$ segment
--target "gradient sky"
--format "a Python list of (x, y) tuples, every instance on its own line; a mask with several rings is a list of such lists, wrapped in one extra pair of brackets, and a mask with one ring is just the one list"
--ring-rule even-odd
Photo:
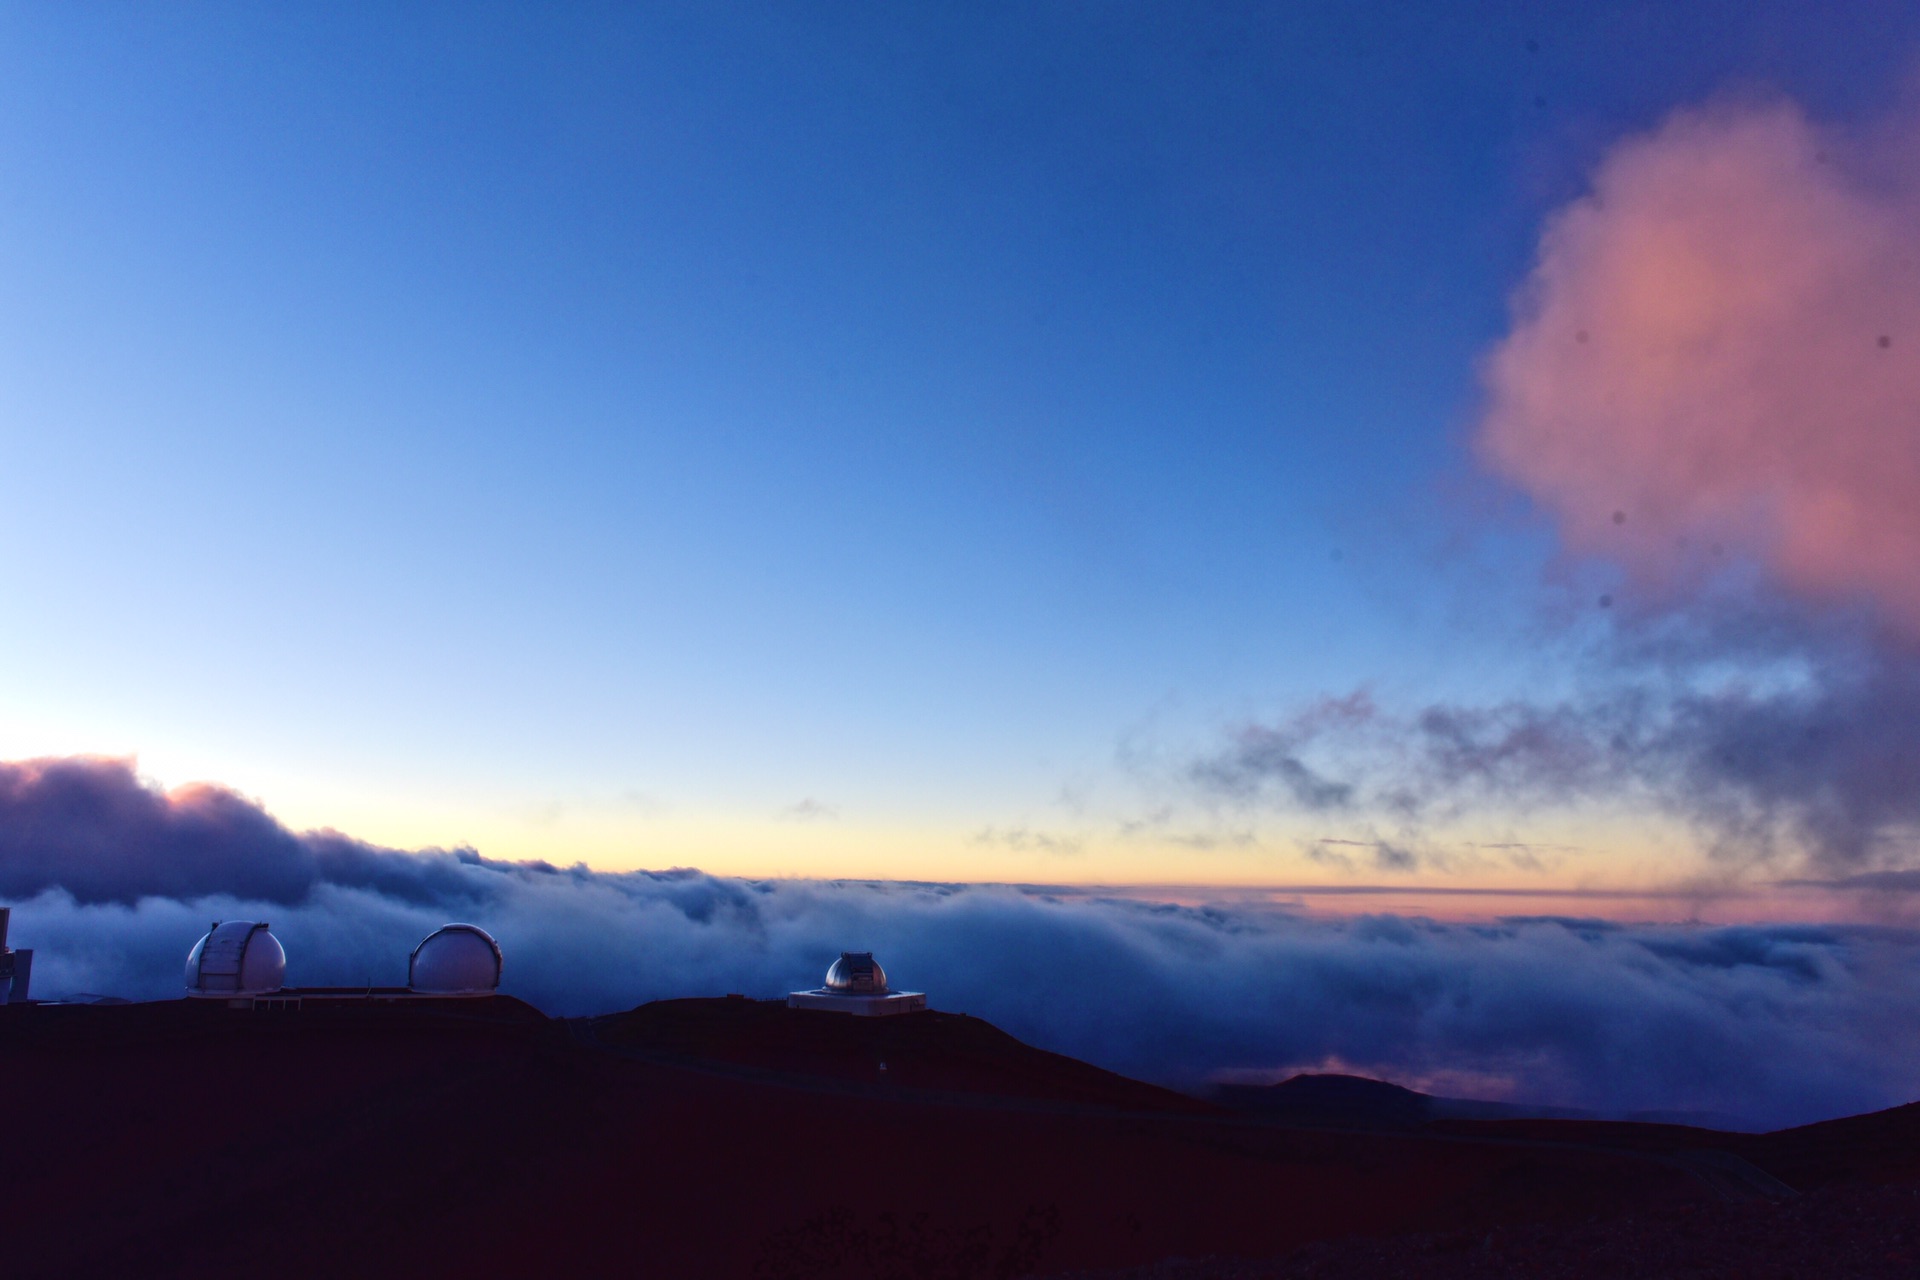
[[(1182, 790), (1180, 765), (1247, 724), (1364, 687), (1384, 702), (1539, 696), (1571, 678), (1537, 622), (1556, 602), (1555, 539), (1472, 454), (1485, 368), (1552, 214), (1583, 194), (1612, 148), (1719, 94), (1779, 94), (1831, 128), (1871, 128), (1912, 84), (1920, 11), (1910, 4), (836, 6), (688, 6), (0, 5), (0, 756), (127, 755), (164, 786), (211, 779), (257, 798), (281, 820), (402, 847), (471, 845), (494, 857), (748, 873), (1088, 882), (1289, 884), (1347, 877), (1312, 841), (1375, 839), (1367, 822), (1228, 807)], [(1689, 847), (1685, 832), (1634, 811), (1494, 806), (1450, 828), (1456, 876), (1559, 885), (1660, 880)], [(1542, 851), (1526, 868), (1470, 852), (1520, 842)]]

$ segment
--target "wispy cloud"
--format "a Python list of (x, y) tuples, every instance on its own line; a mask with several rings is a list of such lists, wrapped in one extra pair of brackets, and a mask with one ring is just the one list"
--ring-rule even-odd
[(971, 839), (975, 845), (995, 845), (1019, 852), (1037, 852), (1062, 856), (1078, 855), (1083, 851), (1084, 841), (1079, 837), (1031, 829), (1025, 826), (1002, 827), (988, 826), (976, 832)]
[(1383, 840), (1357, 840), (1337, 838), (1322, 838), (1312, 842), (1307, 848), (1308, 857), (1313, 861), (1353, 869), (1356, 865), (1354, 858), (1340, 851), (1345, 849), (1366, 850), (1370, 865), (1377, 870), (1391, 872), (1409, 872), (1418, 868), (1423, 860), (1418, 854), (1402, 845)]
[(1777, 882), (1781, 887), (1863, 891), (1875, 893), (1906, 894), (1920, 894), (1920, 870), (1906, 870), (1870, 872), (1830, 878), (1789, 878)]
[(784, 820), (804, 822), (833, 821), (840, 817), (838, 807), (824, 804), (811, 797), (807, 797), (782, 809), (779, 815)]
[(1480, 705), (1435, 704), (1405, 712), (1371, 707), (1365, 715), (1328, 723), (1313, 710), (1259, 730), (1260, 741), (1286, 741), (1288, 754), (1272, 786), (1261, 784), (1274, 757), (1245, 747), (1254, 734), (1243, 729), (1193, 767), (1192, 777), (1204, 791), (1244, 804), (1323, 815), (1327, 807), (1301, 799), (1293, 781), (1305, 767), (1341, 796), (1340, 812), (1402, 825), (1403, 834), (1386, 842), (1410, 851), (1420, 848), (1422, 827), (1489, 812), (1505, 816), (1580, 805), (1654, 809), (1693, 825), (1715, 851), (1732, 860), (1804, 857), (1824, 866), (1860, 868), (1912, 856), (1920, 835), (1920, 664), (1868, 642), (1807, 631), (1797, 657), (1815, 656), (1792, 681), (1766, 683), (1715, 652), (1669, 648), (1652, 658), (1619, 649), (1590, 689), (1561, 700)]

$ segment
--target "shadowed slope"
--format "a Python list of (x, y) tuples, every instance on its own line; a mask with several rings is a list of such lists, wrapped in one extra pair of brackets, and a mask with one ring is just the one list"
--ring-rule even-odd
[(1120, 1076), (1077, 1060), (1029, 1046), (980, 1019), (932, 1010), (888, 1017), (864, 1018), (787, 1008), (784, 1002), (733, 998), (660, 1001), (591, 1021), (593, 1035), (603, 1043), (662, 1058), (735, 1065), (799, 1079), (877, 1087), (996, 1096), (1153, 1111), (1210, 1113), (1215, 1109), (1187, 1096)]
[(671, 1001), (588, 1023), (549, 1022), (518, 1002), (499, 999), (386, 1005), (361, 1001), (279, 1015), (176, 1002), (114, 1007), (0, 1007), (0, 1071), (12, 1098), (6, 1145), (11, 1191), (0, 1203), (7, 1275), (203, 1275), (236, 1266), (284, 1276), (622, 1274), (786, 1280), (981, 1280), (1208, 1255), (1270, 1256), (1314, 1241), (1643, 1212), (1654, 1206), (1712, 1203), (1716, 1190), (1688, 1169), (1644, 1154), (1504, 1138), (1299, 1129), (1250, 1120), (1023, 1045), (975, 1019), (926, 1014), (866, 1022), (742, 1001)]

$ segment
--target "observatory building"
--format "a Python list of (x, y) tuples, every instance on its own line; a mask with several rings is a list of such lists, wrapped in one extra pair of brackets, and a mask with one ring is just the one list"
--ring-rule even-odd
[(286, 953), (265, 922), (240, 921), (214, 922), (209, 932), (196, 943), (187, 958), (185, 976), (187, 994), (191, 997), (241, 999), (269, 995), (281, 990), (286, 970)]
[(862, 1016), (884, 1016), (926, 1010), (926, 995), (918, 992), (893, 991), (888, 985), (886, 973), (870, 953), (843, 953), (828, 970), (824, 986), (815, 990), (789, 993), (788, 1008), (825, 1011)]
[(6, 945), (10, 918), (10, 908), (0, 907), (0, 1004), (27, 1003), (33, 955), (32, 949), (15, 950)]
[(409, 989), (416, 994), (444, 996), (490, 996), (497, 992), (503, 965), (502, 951), (494, 938), (484, 930), (472, 924), (449, 924), (433, 932), (415, 948), (409, 959)]
[(286, 954), (266, 923), (243, 921), (216, 922), (191, 950), (186, 965), (186, 988), (188, 997), (224, 999), (235, 1008), (297, 1012), (310, 1003), (321, 1008), (342, 1006), (350, 1002), (396, 1002), (496, 995), (502, 971), (502, 952), (497, 942), (482, 928), (469, 924), (449, 924), (434, 931), (410, 952), (406, 987), (285, 987)]

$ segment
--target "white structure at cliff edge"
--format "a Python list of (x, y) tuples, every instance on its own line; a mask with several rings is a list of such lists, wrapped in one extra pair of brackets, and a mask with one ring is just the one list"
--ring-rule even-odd
[(845, 953), (829, 968), (824, 986), (815, 990), (789, 993), (788, 1008), (834, 1012), (860, 1016), (884, 1016), (926, 1010), (927, 1004), (924, 993), (895, 991), (888, 986), (886, 973), (870, 953)]

